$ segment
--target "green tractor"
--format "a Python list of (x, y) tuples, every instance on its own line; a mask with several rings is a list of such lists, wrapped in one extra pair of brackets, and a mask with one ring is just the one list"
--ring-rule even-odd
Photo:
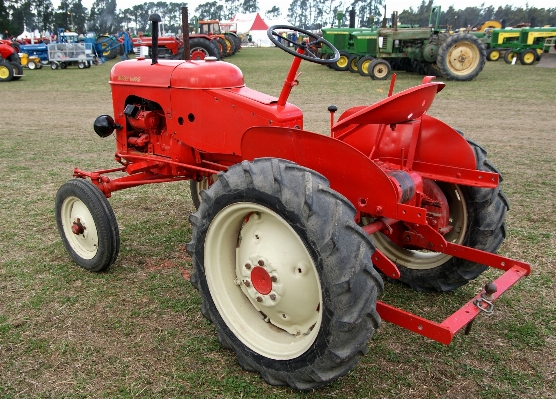
[[(355, 11), (351, 8), (349, 15), (349, 27), (342, 27), (342, 21), (345, 13), (340, 10), (337, 14), (337, 28), (322, 28), (323, 38), (330, 42), (339, 50), (340, 58), (336, 63), (330, 64), (331, 68), (337, 71), (344, 71), (357, 72), (357, 59), (366, 54), (357, 51), (354, 46), (354, 34), (362, 32), (366, 35), (370, 35), (376, 37), (376, 33), (373, 28), (355, 28)], [(327, 58), (333, 55), (327, 48), (323, 50), (322, 57)]]
[(517, 41), (512, 43), (512, 47), (504, 54), (504, 61), (509, 64), (514, 64), (518, 59), (522, 65), (532, 65), (534, 62), (539, 60), (544, 48), (545, 42), (547, 39), (556, 37), (556, 27), (548, 27), (544, 28), (522, 28), (519, 32), (519, 36)]
[[(397, 11), (393, 14), (391, 28), (382, 27), (375, 31), (356, 29), (344, 35), (347, 46), (342, 49), (346, 51), (347, 67), (357, 62), (357, 71), (363, 75), (369, 75), (372, 79), (379, 80), (388, 79), (393, 69), (402, 70), (424, 74), (441, 76), (449, 80), (466, 81), (474, 79), (483, 69), (486, 59), (484, 46), (478, 38), (466, 32), (450, 35), (441, 31), (439, 22), (442, 9), (438, 6), (432, 6), (428, 27), (413, 27), (405, 28), (398, 24)], [(326, 32), (323, 28), (323, 37), (329, 40), (331, 32)]]
[(520, 29), (510, 28), (506, 28), (504, 29), (494, 29), (485, 37), (486, 39), (484, 42), (486, 49), (486, 57), (488, 61), (496, 61), (504, 56), (507, 50), (515, 47), (519, 39)]

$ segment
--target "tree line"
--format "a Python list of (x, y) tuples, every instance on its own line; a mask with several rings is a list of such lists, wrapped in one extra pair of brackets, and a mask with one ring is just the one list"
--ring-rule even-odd
[[(118, 8), (117, 0), (95, 0), (91, 8), (84, 7), (81, 0), (61, 0), (60, 5), (55, 9), (51, 0), (0, 0), (0, 33), (6, 30), (15, 37), (25, 31), (54, 32), (59, 28), (77, 32), (94, 31), (98, 33), (114, 33), (121, 29), (131, 28), (132, 32), (149, 30), (148, 16), (153, 13), (157, 13), (163, 18), (162, 25), (166, 32), (178, 33), (181, 26), (181, 8), (188, 4), (177, 2), (147, 2), (125, 9)], [(383, 17), (389, 17), (391, 12), (398, 11), (400, 23), (427, 26), (433, 1), (421, 0), (420, 4), (407, 10), (386, 10), (385, 0), (292, 0), (285, 17), (292, 25), (302, 28), (314, 30), (329, 26), (337, 26), (337, 11), (344, 11), (343, 26), (348, 24), (349, 10), (354, 10), (357, 27), (379, 26)], [(534, 26), (556, 25), (556, 8), (549, 9), (530, 7), (523, 8), (507, 5), (496, 8), (492, 6), (472, 7), (457, 10), (452, 6), (441, 12), (441, 23), (455, 28), (472, 27), (485, 21), (491, 20), (504, 21), (507, 27), (524, 22), (533, 22)], [(203, 20), (210, 19), (229, 20), (237, 13), (260, 12), (264, 19), (271, 20), (282, 16), (279, 6), (274, 6), (267, 10), (260, 10), (257, 0), (217, 0), (201, 4), (193, 10), (189, 10), (189, 17), (195, 16)]]

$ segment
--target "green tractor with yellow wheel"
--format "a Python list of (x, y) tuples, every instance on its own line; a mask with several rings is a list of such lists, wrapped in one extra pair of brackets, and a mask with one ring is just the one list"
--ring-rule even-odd
[(531, 65), (539, 60), (544, 48), (545, 42), (547, 39), (556, 38), (556, 27), (548, 27), (546, 28), (523, 28), (519, 31), (519, 35), (517, 41), (513, 42), (511, 48), (508, 49), (504, 55), (504, 61), (509, 64), (515, 64), (519, 60), (522, 65)]
[(337, 45), (342, 37), (348, 48), (340, 46), (340, 59), (337, 64), (345, 64), (344, 69), (333, 68), (337, 70), (349, 70), (371, 78), (375, 80), (385, 80), (389, 78), (393, 69), (419, 73), (425, 75), (441, 76), (448, 80), (467, 81), (474, 79), (483, 69), (486, 59), (485, 49), (479, 38), (466, 32), (451, 35), (442, 32), (439, 23), (441, 12), (441, 6), (432, 6), (430, 16), (429, 27), (405, 27), (398, 23), (398, 17), (397, 12), (393, 13), (390, 28), (385, 27), (375, 30), (368, 30), (351, 28), (351, 32), (346, 31), (343, 36), (339, 35), (341, 29), (323, 29), (323, 37)]

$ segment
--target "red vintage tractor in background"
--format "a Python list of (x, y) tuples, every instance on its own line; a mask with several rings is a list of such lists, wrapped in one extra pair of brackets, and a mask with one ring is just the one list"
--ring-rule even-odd
[(23, 68), (20, 61), (17, 51), (12, 42), (8, 40), (0, 40), (0, 82), (4, 82), (21, 79), (23, 76)]
[[(116, 191), (144, 184), (191, 180), (192, 196), (199, 210), (189, 217), (193, 227), (192, 240), (186, 245), (195, 266), (191, 281), (202, 297), (202, 313), (215, 324), (220, 344), (235, 351), (242, 368), (258, 371), (269, 384), (311, 389), (328, 383), (350, 371), (366, 351), (368, 341), (383, 319), (448, 345), (457, 331), (469, 325), (479, 313), (493, 312), (493, 300), (530, 272), (529, 264), (495, 254), (505, 235), (504, 219), (509, 204), (499, 187), (500, 173), (486, 160), (486, 152), (457, 131), (426, 113), (443, 84), (426, 77), (421, 85), (393, 94), (393, 80), (388, 97), (378, 103), (350, 108), (334, 121), (335, 106), (330, 106), (331, 131), (328, 136), (304, 130), (302, 110), (287, 102), (291, 89), (298, 84), (297, 71), (302, 60), (325, 64), (336, 62), (340, 53), (328, 42), (306, 31), (289, 26), (272, 26), (267, 32), (274, 44), (295, 57), (278, 98), (245, 87), (242, 73), (236, 66), (208, 57), (201, 61), (162, 60), (141, 58), (116, 64), (110, 73), (114, 116), (100, 115), (93, 126), (101, 138), (116, 132), (116, 160), (121, 167), (90, 172), (74, 169), (74, 177), (59, 189), (55, 202), (57, 225), (67, 251), (78, 265), (95, 272), (105, 270), (117, 259), (120, 243), (118, 224), (107, 198)], [(505, 272), (444, 322), (434, 322), (379, 301), (385, 278), (398, 280), (417, 290), (452, 291), (478, 276), (490, 266)], [(286, 29), (308, 36), (309, 41), (287, 45), (277, 32)], [(335, 56), (323, 61), (310, 48), (328, 45)], [(159, 15), (151, 15), (154, 44), (157, 40)], [(234, 120), (233, 124), (214, 125), (215, 106), (223, 120)], [(115, 172), (126, 172), (122, 177), (108, 177)]]

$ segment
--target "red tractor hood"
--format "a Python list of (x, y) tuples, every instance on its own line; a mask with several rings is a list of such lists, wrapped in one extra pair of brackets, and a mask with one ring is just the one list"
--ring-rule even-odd
[(162, 60), (153, 65), (151, 59), (139, 59), (120, 62), (114, 65), (111, 71), (110, 80), (110, 85), (124, 85), (192, 89), (219, 89), (245, 86), (241, 70), (234, 65), (222, 61), (204, 60), (195, 61), (171, 60)]

